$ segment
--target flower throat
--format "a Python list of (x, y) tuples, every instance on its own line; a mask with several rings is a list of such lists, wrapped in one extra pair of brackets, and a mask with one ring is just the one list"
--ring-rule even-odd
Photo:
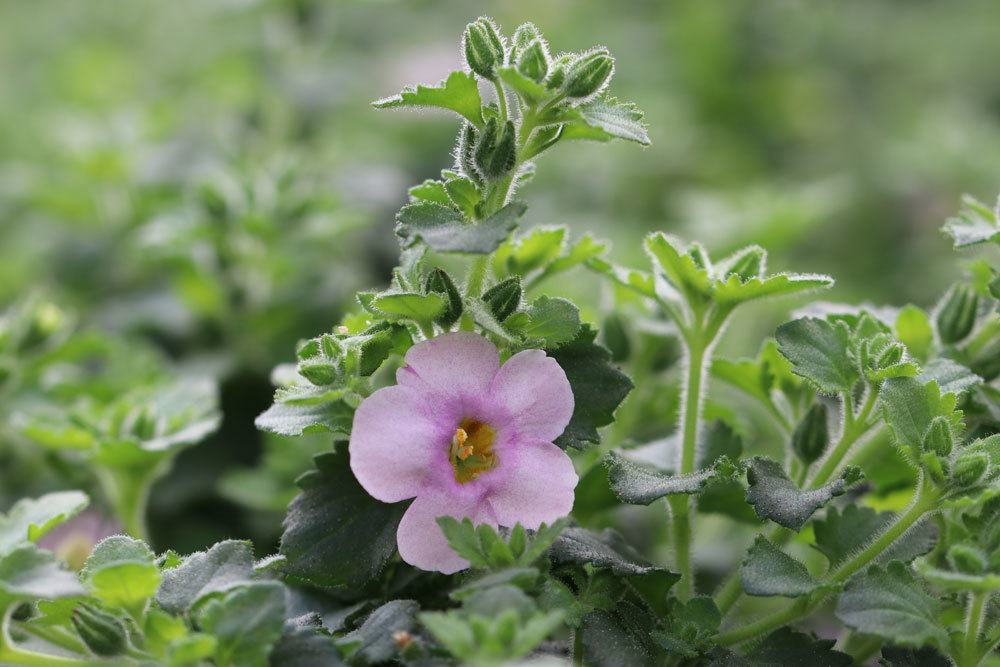
[(463, 419), (452, 438), (449, 452), (449, 456), (456, 480), (463, 485), (478, 478), (480, 474), (495, 467), (497, 463), (497, 458), (493, 450), (495, 431), (491, 426), (477, 420), (469, 419)]

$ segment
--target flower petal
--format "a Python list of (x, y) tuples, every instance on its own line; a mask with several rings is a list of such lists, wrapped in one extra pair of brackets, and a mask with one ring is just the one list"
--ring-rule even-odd
[(361, 485), (370, 495), (384, 502), (396, 502), (417, 495), (422, 489), (428, 476), (441, 458), (441, 448), (446, 448), (449, 441), (452, 419), (442, 418), (440, 412), (432, 409), (422, 397), (410, 388), (393, 386), (378, 390), (362, 402), (355, 413), (349, 447), (351, 469)]
[(565, 452), (550, 442), (529, 441), (520, 443), (517, 457), (513, 464), (516, 468), (486, 495), (486, 501), (499, 525), (511, 527), (519, 522), (527, 528), (536, 529), (543, 522), (550, 523), (569, 514), (573, 507), (574, 491), (578, 478), (570, 458)]
[(404, 514), (397, 531), (397, 544), (400, 555), (405, 562), (424, 570), (451, 574), (468, 567), (469, 563), (458, 555), (448, 544), (446, 539), (436, 520), (439, 516), (450, 516), (460, 519), (468, 517), (476, 524), (487, 523), (496, 527), (496, 522), (484, 514), (479, 506), (465, 507), (453, 497), (446, 493), (432, 492), (417, 497)]
[(499, 357), (496, 347), (486, 338), (470, 332), (456, 332), (442, 335), (415, 345), (409, 349), (405, 356), (405, 364), (397, 373), (397, 382), (402, 385), (460, 398), (480, 396), (488, 389), (499, 367)]
[(574, 399), (569, 382), (564, 371), (554, 359), (547, 356), (543, 350), (526, 350), (513, 355), (496, 374), (491, 389), (496, 399), (505, 405), (515, 424), (520, 435), (551, 442), (563, 432), (573, 413)]

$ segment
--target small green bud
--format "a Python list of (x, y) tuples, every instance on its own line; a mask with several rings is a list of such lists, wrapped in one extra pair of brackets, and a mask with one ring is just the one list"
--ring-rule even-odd
[(565, 53), (556, 58), (552, 63), (549, 69), (549, 73), (545, 83), (546, 88), (550, 90), (555, 90), (561, 87), (565, 81), (567, 71), (570, 66), (576, 59), (576, 55), (571, 53)]
[(485, 180), (496, 180), (505, 176), (513, 169), (516, 163), (516, 130), (513, 122), (507, 121), (501, 126), (496, 120), (491, 118), (482, 132), (476, 145), (473, 157), (476, 171)]
[(82, 640), (95, 655), (109, 657), (123, 654), (127, 646), (127, 631), (123, 622), (116, 616), (94, 605), (83, 603), (74, 609), (71, 619), (73, 625)]
[(1000, 335), (996, 335), (979, 348), (969, 363), (969, 367), (973, 372), (989, 382), (1000, 376)]
[(939, 415), (933, 419), (928, 429), (923, 438), (922, 447), (925, 452), (932, 452), (940, 456), (946, 457), (951, 453), (954, 444), (951, 429), (947, 419)]
[(336, 379), (338, 374), (336, 365), (329, 360), (322, 357), (316, 357), (300, 361), (298, 368), (298, 373), (315, 385), (320, 386), (332, 384)]
[(612, 77), (614, 69), (614, 60), (606, 49), (597, 49), (583, 55), (575, 61), (567, 68), (563, 91), (568, 97), (578, 99), (587, 98), (597, 94), (605, 87)]
[(956, 544), (949, 548), (946, 556), (949, 563), (953, 569), (961, 573), (971, 575), (982, 575), (986, 570), (987, 566), (986, 557), (980, 549), (968, 544)]
[(931, 480), (938, 486), (944, 486), (947, 481), (947, 461), (941, 459), (934, 452), (924, 452), (920, 457), (920, 461), (923, 468)]
[(945, 344), (953, 344), (959, 342), (971, 333), (975, 321), (979, 298), (978, 293), (971, 285), (963, 283), (957, 283), (951, 287), (942, 300), (936, 317), (937, 327), (941, 341)]
[(989, 291), (991, 296), (995, 299), (1000, 300), (1000, 273), (997, 273), (992, 279), (988, 286)]
[(980, 481), (985, 474), (989, 466), (989, 457), (984, 453), (979, 452), (961, 455), (955, 460), (952, 478), (955, 484), (959, 487), (966, 487), (971, 486)]
[(457, 145), (455, 151), (457, 167), (462, 173), (477, 183), (481, 182), (481, 178), (475, 166), (474, 154), (476, 145), (478, 140), (478, 133), (475, 127), (470, 123), (465, 123), (459, 133)]
[(549, 57), (545, 43), (541, 39), (536, 39), (525, 47), (517, 61), (516, 66), (519, 73), (537, 82), (543, 81), (547, 75), (549, 66)]
[(541, 31), (532, 23), (523, 23), (514, 32), (508, 58), (509, 63), (516, 63), (520, 54), (528, 44), (537, 39), (542, 39)]
[(819, 459), (825, 450), (829, 441), (827, 410), (826, 404), (817, 401), (810, 408), (794, 430), (792, 437), (792, 449), (801, 461), (808, 465)]
[(493, 81), (496, 77), (496, 68), (503, 65), (505, 57), (505, 48), (502, 39), (496, 26), (490, 18), (481, 17), (475, 21), (467, 25), (463, 37), (463, 48), (466, 61), (470, 69), (476, 74)]
[(329, 359), (337, 359), (344, 354), (344, 348), (339, 339), (331, 334), (323, 334), (320, 338), (320, 347), (324, 356), (325, 356)]
[(435, 268), (428, 274), (425, 284), (425, 293), (439, 293), (447, 298), (448, 304), (443, 313), (436, 318), (434, 321), (446, 329), (457, 321), (463, 312), (463, 305), (461, 296), (449, 274), (440, 268)]
[(515, 276), (498, 283), (485, 292), (481, 297), (498, 322), (502, 322), (517, 310), (522, 298), (523, 292), (520, 282), (520, 278)]

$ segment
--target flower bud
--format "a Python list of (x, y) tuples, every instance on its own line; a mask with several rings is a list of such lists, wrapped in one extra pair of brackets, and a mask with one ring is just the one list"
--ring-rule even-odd
[(536, 39), (525, 47), (516, 62), (516, 66), (519, 73), (530, 79), (539, 82), (543, 81), (548, 73), (549, 63), (549, 57), (546, 46), (542, 40)]
[(966, 487), (971, 486), (979, 482), (986, 472), (989, 466), (989, 458), (985, 453), (978, 452), (974, 453), (964, 454), (955, 460), (952, 478), (955, 484), (959, 487)]
[(434, 321), (447, 329), (458, 320), (463, 311), (463, 304), (460, 294), (449, 274), (440, 268), (436, 268), (428, 274), (425, 284), (425, 293), (435, 292), (442, 295), (448, 300), (448, 304), (442, 313)]
[(956, 544), (949, 548), (946, 556), (949, 563), (954, 570), (961, 573), (971, 575), (981, 575), (986, 571), (987, 565), (986, 558), (981, 550), (971, 545), (965, 544)]
[(127, 632), (124, 624), (118, 617), (91, 604), (81, 603), (73, 612), (71, 618), (74, 627), (82, 640), (95, 655), (106, 657), (120, 655), (125, 652), (127, 644)]
[(943, 298), (936, 317), (938, 331), (942, 343), (947, 344), (957, 343), (966, 337), (971, 332), (975, 322), (979, 299), (978, 294), (971, 285), (963, 283), (956, 283), (949, 290)]
[(944, 486), (947, 482), (947, 460), (942, 459), (932, 452), (924, 452), (920, 457), (920, 463), (928, 476), (937, 486)]
[(457, 166), (461, 172), (475, 182), (480, 183), (481, 179), (479, 174), (475, 166), (474, 156), (475, 148), (478, 138), (478, 133), (475, 127), (470, 123), (465, 123), (459, 133), (458, 142), (455, 150)]
[(483, 294), (482, 299), (498, 322), (502, 322), (517, 310), (520, 304), (523, 292), (519, 277), (512, 277), (498, 283)]
[(1000, 375), (1000, 335), (995, 335), (977, 350), (973, 357), (969, 362), (969, 369), (989, 383)]
[(320, 357), (313, 358), (300, 361), (298, 368), (298, 372), (310, 382), (315, 385), (320, 386), (332, 384), (337, 379), (337, 368), (335, 364), (326, 358)]
[(320, 350), (322, 351), (323, 355), (330, 359), (336, 359), (342, 356), (345, 351), (340, 341), (334, 336), (330, 334), (323, 334), (320, 338)]
[(565, 81), (567, 69), (574, 62), (576, 58), (575, 54), (569, 53), (565, 53), (556, 58), (552, 63), (549, 69), (549, 73), (544, 85), (550, 90), (554, 90), (560, 88)]
[(807, 465), (811, 464), (820, 458), (825, 450), (829, 440), (828, 428), (827, 407), (823, 402), (816, 402), (810, 408), (794, 430), (792, 437), (792, 448), (798, 458)]
[(928, 429), (923, 438), (922, 447), (925, 452), (932, 452), (940, 456), (946, 457), (951, 453), (954, 444), (951, 429), (947, 419), (943, 417), (939, 416), (933, 419)]
[(512, 122), (508, 121), (501, 125), (492, 117), (482, 132), (476, 145), (473, 157), (476, 171), (484, 180), (496, 180), (508, 174), (514, 167), (516, 163), (516, 129)]
[(587, 98), (600, 92), (611, 79), (614, 68), (614, 61), (607, 49), (597, 49), (581, 56), (567, 68), (565, 81), (563, 85), (563, 91), (569, 98)]
[(512, 37), (512, 42), (509, 53), (508, 62), (513, 64), (517, 62), (520, 54), (528, 44), (537, 39), (541, 40), (542, 36), (537, 27), (531, 23), (524, 23), (515, 30)]
[(496, 68), (503, 65), (505, 56), (505, 48), (496, 26), (490, 18), (482, 17), (467, 25), (463, 38), (463, 48), (467, 64), (474, 73), (484, 78), (491, 80), (496, 79)]

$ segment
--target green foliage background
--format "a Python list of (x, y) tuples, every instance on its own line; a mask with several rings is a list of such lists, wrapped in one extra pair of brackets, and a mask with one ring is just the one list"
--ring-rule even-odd
[[(436, 114), (375, 113), (368, 103), (415, 81), (433, 82), (461, 62), (455, 39), (468, 21), (487, 13), (508, 29), (527, 19), (539, 25), (557, 49), (602, 40), (617, 57), (616, 94), (643, 107), (654, 145), (642, 151), (628, 144), (578, 145), (551, 156), (527, 191), (530, 224), (562, 224), (616, 241), (616, 260), (639, 266), (640, 234), (658, 229), (701, 240), (718, 256), (750, 242), (769, 248), (772, 270), (806, 269), (836, 276), (835, 301), (931, 305), (960, 270), (948, 240), (937, 231), (964, 191), (990, 202), (1000, 170), (1000, 82), (995, 75), (1000, 4), (986, 0), (899, 2), (580, 2), (360, 2), (203, 0), (46, 2), (0, 4), (0, 306), (37, 294), (72, 312), (83, 324), (141, 339), (180, 365), (214, 365), (223, 379), (223, 427), (210, 441), (186, 451), (152, 498), (153, 543), (187, 553), (225, 537), (254, 537), (258, 553), (270, 552), (292, 481), (328, 443), (287, 443), (258, 434), (252, 419), (271, 404), (270, 368), (290, 359), (294, 343), (340, 321), (356, 289), (383, 286), (397, 257), (391, 222), (410, 184), (435, 175), (451, 151), (455, 123)], [(752, 354), (794, 303), (755, 305), (721, 343), (728, 355)], [(601, 320), (610, 297), (594, 277), (575, 274), (550, 288), (577, 298), (587, 319)], [(24, 475), (19, 463), (0, 471), (1, 505), (45, 490), (52, 480)], [(3, 456), (17, 444), (0, 433)], [(263, 460), (267, 475), (250, 471)]]

